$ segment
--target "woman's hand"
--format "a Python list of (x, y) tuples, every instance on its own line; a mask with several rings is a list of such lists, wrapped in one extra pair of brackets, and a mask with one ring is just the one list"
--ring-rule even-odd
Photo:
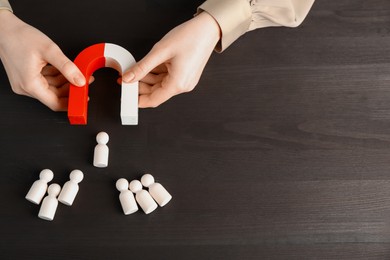
[(193, 90), (200, 78), (204, 68), (212, 52), (221, 36), (219, 25), (209, 13), (203, 12), (190, 20), (176, 27), (166, 34), (152, 49), (145, 57), (125, 73), (122, 78), (124, 82), (129, 82), (140, 81), (139, 88), (139, 107), (143, 108), (150, 107), (156, 107), (175, 95)]
[(12, 88), (15, 93), (32, 97), (37, 99), (54, 111), (62, 111), (67, 110), (69, 82), (78, 86), (83, 86), (85, 83), (85, 78), (74, 63), (66, 57), (57, 45), (43, 33), (20, 20), (12, 13), (6, 10), (0, 10), (0, 56), (9, 79)]

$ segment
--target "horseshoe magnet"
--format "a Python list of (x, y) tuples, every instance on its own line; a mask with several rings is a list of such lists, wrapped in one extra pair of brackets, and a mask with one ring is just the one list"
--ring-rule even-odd
[[(105, 67), (109, 67), (115, 69), (121, 74), (123, 73), (136, 63), (134, 57), (124, 48), (115, 44), (107, 43), (99, 43), (86, 48), (77, 56), (74, 62), (78, 67), (85, 77), (87, 82), (83, 87), (78, 87), (71, 84), (69, 92), (68, 113), (70, 124), (75, 125), (87, 125), (88, 98), (89, 78), (96, 70)], [(130, 83), (126, 83), (122, 81), (121, 88), (121, 101), (120, 114), (122, 125), (138, 125), (138, 82)]]

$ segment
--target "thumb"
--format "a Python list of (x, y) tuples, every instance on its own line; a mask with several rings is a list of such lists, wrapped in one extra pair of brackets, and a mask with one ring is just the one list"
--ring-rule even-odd
[(74, 85), (79, 86), (83, 86), (86, 84), (86, 80), (84, 76), (80, 71), (78, 67), (68, 58), (64, 55), (60, 48), (55, 44), (53, 42), (53, 44), (45, 54), (45, 58), (47, 62), (57, 68), (64, 76), (68, 81)]
[(153, 49), (141, 60), (134, 65), (127, 71), (123, 74), (122, 78), (124, 82), (129, 83), (133, 82), (138, 81), (143, 78), (152, 70), (170, 58), (167, 53), (166, 51), (159, 49), (155, 48), (151, 48)]

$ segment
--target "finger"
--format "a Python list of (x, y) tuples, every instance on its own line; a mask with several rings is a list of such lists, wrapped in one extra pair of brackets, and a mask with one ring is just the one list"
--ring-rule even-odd
[(152, 70), (170, 58), (168, 52), (169, 51), (161, 50), (160, 48), (156, 48), (154, 47), (145, 57), (133, 66), (126, 72), (123, 75), (123, 81), (129, 83), (133, 82), (138, 81), (143, 78)]
[(31, 96), (37, 99), (48, 107), (54, 111), (65, 111), (67, 108), (67, 98), (57, 96), (57, 88), (52, 87), (48, 86), (48, 83), (43, 79), (41, 79), (32, 84), (31, 89), (31, 93), (30, 91)]
[(17, 90), (13, 90), (14, 92), (15, 93), (19, 95), (28, 96), (28, 97), (32, 97), (30, 94), (21, 88), (20, 88), (16, 91)]
[(145, 83), (140, 82), (139, 85), (139, 94), (141, 95), (146, 94), (150, 94), (152, 91), (152, 86)]
[(64, 85), (60, 87), (50, 86), (48, 86), (47, 90), (54, 93), (57, 97), (62, 97), (67, 96), (68, 92), (65, 91), (70, 89)]
[(16, 84), (10, 81), (11, 85), (11, 88), (14, 93), (18, 95), (29, 96), (27, 97), (32, 97), (24, 88), (24, 86), (20, 84)]
[(55, 111), (65, 111), (67, 110), (68, 102), (68, 98), (66, 97), (59, 97), (54, 93), (48, 89), (45, 90), (35, 94), (34, 98), (35, 98), (48, 107), (52, 110)]
[[(57, 90), (55, 92), (58, 97), (67, 97), (69, 96), (69, 92), (70, 84), (71, 83), (67, 82), (66, 83), (59, 87), (57, 87)], [(92, 75), (89, 80), (89, 84), (93, 83), (93, 82), (95, 79)]]
[(162, 81), (162, 80), (166, 74), (165, 73), (161, 74), (158, 74), (148, 73), (144, 78), (139, 81), (151, 85), (153, 85), (157, 83)]
[[(57, 87), (57, 88), (61, 87), (66, 84), (69, 84), (68, 80), (61, 74), (60, 74), (55, 77), (47, 76), (45, 76), (45, 78), (50, 86)], [(95, 79), (95, 78), (91, 76), (89, 80), (89, 84), (93, 83)]]
[(46, 65), (46, 66), (42, 68), (41, 74), (44, 76), (55, 76), (59, 74), (60, 74), (59, 70), (53, 66), (51, 65)]
[(53, 43), (54, 44), (50, 47), (48, 49), (45, 53), (45, 57), (48, 63), (52, 64), (55, 67), (64, 75), (66, 79), (74, 85), (77, 86), (84, 86), (86, 82), (84, 75), (83, 75), (75, 64), (66, 57), (57, 45)]
[(142, 108), (154, 108), (160, 105), (170, 99), (171, 97), (175, 95), (169, 88), (163, 88), (160, 86), (156, 86), (152, 93), (139, 96), (139, 107)]
[(61, 74), (58, 75), (54, 77), (52, 76), (45, 76), (46, 81), (47, 79), (48, 84), (52, 86), (59, 87), (63, 85), (69, 81)]
[(91, 84), (95, 81), (95, 77), (91, 75), (89, 79), (89, 84)]
[(155, 74), (166, 73), (167, 71), (167, 66), (164, 64), (160, 64), (160, 65), (153, 69), (151, 72)]
[(68, 97), (69, 95), (69, 83), (67, 83), (60, 87), (53, 89), (53, 91), (57, 96), (57, 97), (61, 98), (64, 97)]

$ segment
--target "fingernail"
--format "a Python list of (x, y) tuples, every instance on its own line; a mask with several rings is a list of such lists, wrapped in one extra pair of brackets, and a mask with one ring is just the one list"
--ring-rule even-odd
[(86, 82), (85, 81), (84, 77), (80, 76), (76, 76), (74, 79), (75, 83), (79, 86), (84, 86)]
[(127, 73), (122, 79), (124, 79), (122, 80), (128, 83), (135, 78), (135, 74), (133, 72), (129, 72), (131, 73)]

